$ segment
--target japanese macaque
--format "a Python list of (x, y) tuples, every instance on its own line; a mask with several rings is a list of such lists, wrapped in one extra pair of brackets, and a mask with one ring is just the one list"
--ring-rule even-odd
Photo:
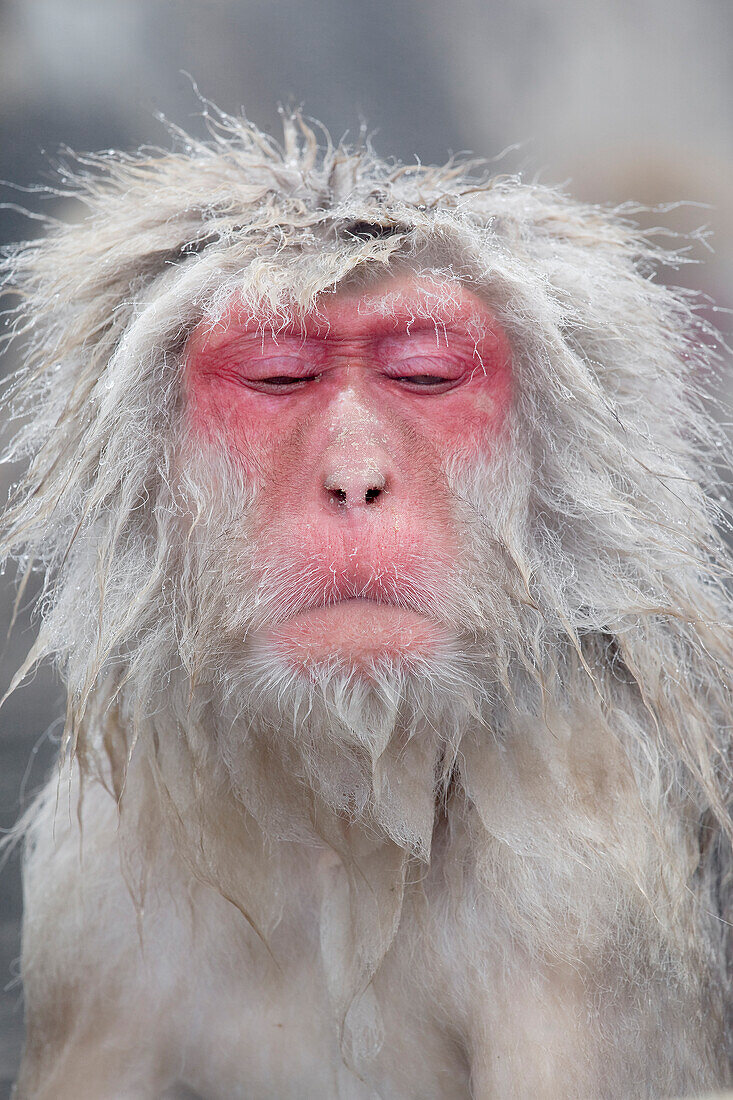
[(2, 552), (45, 574), (38, 641), (16, 679), (52, 656), (69, 691), (60, 767), (18, 828), (26, 843), (23, 955), (28, 1037), (15, 1100), (153, 1100), (181, 1086), (206, 1100), (631, 1098), (689, 1095), (727, 1085), (732, 696), (727, 551), (718, 536), (720, 438), (697, 387), (717, 352), (688, 300), (651, 277), (663, 254), (619, 216), (474, 166), (406, 167), (380, 161), (368, 148), (322, 147), (301, 118), (287, 119), (282, 148), (242, 120), (219, 116), (206, 143), (184, 137), (175, 152), (85, 157), (69, 189), (86, 203), (89, 215), (9, 254), (6, 280), (21, 295), (14, 328), (26, 362), (6, 396), (19, 429), (9, 457), (31, 457), (6, 513)]

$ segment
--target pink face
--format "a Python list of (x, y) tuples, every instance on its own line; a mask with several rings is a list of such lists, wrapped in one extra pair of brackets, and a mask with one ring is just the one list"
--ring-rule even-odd
[(322, 297), (318, 312), (291, 330), (274, 333), (235, 302), (215, 327), (203, 322), (190, 337), (186, 353), (186, 391), (189, 422), (194, 435), (208, 442), (222, 441), (256, 489), (254, 520), (259, 572), (270, 597), (271, 619), (259, 629), (260, 641), (300, 667), (336, 658), (359, 668), (384, 655), (397, 659), (434, 652), (450, 634), (438, 609), (460, 559), (461, 544), (445, 468), (456, 458), (465, 464), (490, 454), (510, 401), (510, 354), (507, 339), (485, 304), (459, 284), (390, 278), (365, 295), (343, 292)]

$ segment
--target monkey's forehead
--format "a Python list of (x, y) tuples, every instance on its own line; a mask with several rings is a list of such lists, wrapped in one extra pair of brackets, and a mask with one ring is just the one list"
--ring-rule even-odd
[[(279, 224), (277, 233), (273, 225), (228, 237), (187, 261), (179, 269), (186, 285), (190, 285), (190, 301), (200, 306), (200, 315), (218, 321), (239, 296), (244, 311), (250, 309), (260, 319), (270, 314), (273, 327), (322, 312), (336, 295), (360, 295), (364, 310), (389, 312), (400, 307), (401, 283), (414, 282), (411, 307), (417, 315), (443, 317), (461, 306), (463, 286), (483, 297), (491, 280), (485, 277), (487, 270), (494, 267), (504, 250), (498, 240), (490, 258), (477, 259), (476, 250), (466, 245), (465, 232), (453, 234), (426, 226), (377, 238), (353, 238), (330, 232), (327, 226), (305, 228)], [(390, 279), (395, 285), (391, 293), (385, 292), (384, 283)]]
[(316, 296), (310, 309), (296, 317), (284, 315), (281, 311), (270, 310), (261, 302), (255, 303), (236, 292), (215, 318), (205, 318), (197, 327), (193, 338), (196, 343), (203, 339), (211, 350), (229, 339), (233, 330), (249, 331), (294, 332), (310, 338), (338, 338), (343, 335), (355, 338), (376, 332), (410, 331), (415, 325), (432, 324), (436, 329), (459, 328), (479, 338), (498, 326), (486, 303), (466, 285), (455, 278), (383, 271), (366, 287), (350, 280), (328, 288)]

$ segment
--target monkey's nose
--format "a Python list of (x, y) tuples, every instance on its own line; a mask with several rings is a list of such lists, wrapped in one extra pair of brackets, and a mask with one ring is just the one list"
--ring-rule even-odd
[(376, 505), (381, 499), (387, 488), (387, 479), (384, 473), (375, 466), (367, 465), (361, 468), (337, 467), (331, 470), (324, 479), (323, 486), (329, 502), (338, 508), (349, 509)]

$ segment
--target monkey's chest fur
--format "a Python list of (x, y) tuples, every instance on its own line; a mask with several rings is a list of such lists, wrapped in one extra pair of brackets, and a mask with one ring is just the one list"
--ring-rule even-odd
[(43, 1049), (53, 1050), (59, 1076), (42, 1068), (45, 1091), (37, 1091), (29, 1070), (19, 1083), (18, 1098), (139, 1100), (181, 1095), (179, 1084), (205, 1100), (327, 1098), (538, 1098), (684, 1095), (726, 1081), (715, 1001), (702, 984), (684, 985), (615, 953), (604, 961), (570, 926), (567, 964), (549, 963), (522, 946), (491, 890), (476, 881), (468, 860), (470, 821), (446, 821), (436, 840), (430, 867), (416, 866), (408, 881), (396, 933), (375, 974), (345, 1000), (325, 959), (342, 949), (345, 967), (355, 951), (369, 952), (368, 929), (360, 942), (348, 940), (355, 900), (338, 894), (339, 859), (321, 848), (292, 843), (290, 876), (279, 922), (263, 936), (241, 910), (199, 880), (162, 843), (143, 907), (133, 906), (135, 868), (118, 836), (115, 802), (94, 786), (85, 793), (82, 844), (76, 822), (59, 814), (53, 841), (54, 796), (39, 811), (35, 843), (26, 861), (27, 918), (24, 947), (24, 977), (31, 1000), (44, 1006), (28, 1036), (28, 1066), (43, 1066)]

